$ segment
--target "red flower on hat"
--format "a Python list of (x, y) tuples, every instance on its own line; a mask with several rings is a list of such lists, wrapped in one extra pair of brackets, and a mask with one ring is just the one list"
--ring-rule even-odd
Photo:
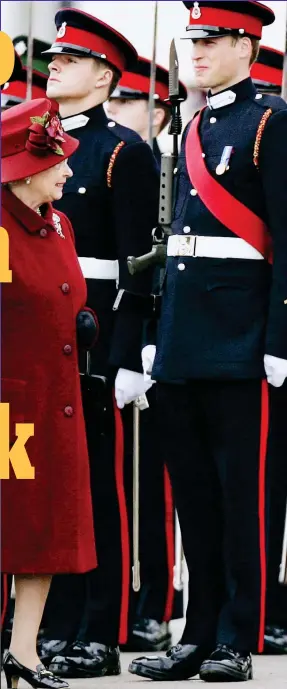
[(29, 128), (29, 136), (25, 146), (28, 151), (34, 155), (39, 156), (47, 155), (49, 149), (55, 154), (63, 156), (64, 152), (59, 143), (65, 142), (64, 133), (60, 120), (56, 115), (51, 116), (50, 112), (46, 112), (42, 117), (36, 116), (30, 118), (32, 124)]

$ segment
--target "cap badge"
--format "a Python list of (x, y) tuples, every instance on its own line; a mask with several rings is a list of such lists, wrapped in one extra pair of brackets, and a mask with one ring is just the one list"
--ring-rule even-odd
[(15, 50), (20, 57), (24, 55), (27, 51), (27, 45), (24, 40), (20, 40), (22, 41), (17, 42), (14, 47), (15, 47)]
[(192, 18), (197, 20), (198, 19), (201, 17), (201, 11), (199, 7), (199, 2), (194, 2), (194, 6), (191, 14)]
[(61, 38), (65, 36), (66, 30), (67, 22), (63, 22), (61, 26), (58, 31), (57, 36), (57, 38)]

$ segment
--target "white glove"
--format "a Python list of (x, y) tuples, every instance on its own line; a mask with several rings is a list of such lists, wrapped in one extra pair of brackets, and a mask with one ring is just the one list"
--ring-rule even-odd
[(142, 360), (143, 370), (145, 378), (150, 377), (152, 370), (155, 357), (156, 353), (156, 349), (155, 345), (148, 345), (143, 348), (142, 353)]
[(282, 386), (287, 376), (287, 360), (269, 355), (264, 355), (264, 365), (267, 379), (268, 383), (277, 388)]
[(144, 374), (120, 368), (115, 379), (115, 396), (118, 408), (121, 409), (127, 404), (128, 404), (147, 392), (153, 384), (149, 376), (149, 381), (145, 380)]

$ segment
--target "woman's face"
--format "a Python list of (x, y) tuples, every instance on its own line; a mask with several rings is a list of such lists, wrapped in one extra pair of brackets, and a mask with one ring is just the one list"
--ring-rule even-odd
[(29, 187), (29, 191), (37, 198), (41, 199), (40, 203), (53, 202), (61, 199), (63, 194), (63, 188), (67, 179), (73, 175), (71, 168), (69, 167), (67, 159), (61, 161), (49, 169), (36, 174), (31, 177), (31, 181)]

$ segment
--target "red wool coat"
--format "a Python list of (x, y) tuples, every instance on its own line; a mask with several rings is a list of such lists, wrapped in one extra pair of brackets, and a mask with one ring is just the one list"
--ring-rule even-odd
[(73, 243), (73, 233), (69, 220), (49, 205), (43, 219), (6, 189), (2, 189), (2, 225), (8, 230), (10, 241), (10, 267), (12, 271), (12, 283), (2, 285), (2, 359), (1, 402), (10, 402), (11, 441), (15, 440), (14, 431), (16, 422), (34, 423), (34, 436), (28, 439), (26, 446), (30, 461), (35, 468), (35, 479), (16, 479), (11, 465), (10, 478), (1, 482), (2, 496), (2, 572), (15, 573), (46, 574), (89, 571), (96, 566), (88, 458), (77, 361), (76, 316), (86, 302), (86, 285), (79, 266)]

